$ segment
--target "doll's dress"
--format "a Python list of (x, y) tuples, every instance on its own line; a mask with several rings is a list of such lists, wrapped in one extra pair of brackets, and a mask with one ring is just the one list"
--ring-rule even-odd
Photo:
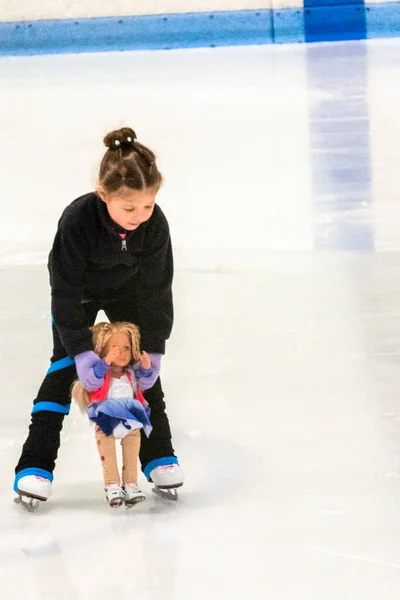
[[(133, 430), (142, 428), (147, 436), (150, 435), (152, 428), (150, 421), (150, 410), (148, 405), (141, 392), (138, 388), (133, 376), (130, 374), (124, 374), (119, 378), (114, 378), (106, 374), (104, 384), (101, 389), (91, 393), (91, 400), (88, 409), (88, 416), (91, 421), (97, 424), (100, 428), (107, 436), (114, 435), (115, 438), (120, 439), (124, 437)], [(105, 394), (105, 399), (102, 399)]]

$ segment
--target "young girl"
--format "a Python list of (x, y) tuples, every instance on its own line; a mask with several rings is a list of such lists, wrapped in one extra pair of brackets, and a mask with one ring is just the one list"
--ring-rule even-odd
[[(140, 335), (137, 327), (131, 323), (123, 322), (111, 324), (103, 322), (92, 326), (94, 350), (100, 357), (92, 368), (92, 391), (86, 390), (79, 380), (73, 386), (72, 395), (82, 410), (88, 413), (89, 419), (95, 423), (95, 435), (102, 464), (106, 499), (112, 507), (119, 506), (124, 502), (128, 506), (144, 500), (145, 496), (137, 486), (137, 467), (140, 444), (140, 429), (143, 428), (146, 435), (150, 434), (152, 428), (149, 419), (149, 408), (140, 391), (151, 388), (158, 375), (153, 371), (149, 355), (145, 352), (140, 353)], [(121, 439), (123, 460), (122, 475), (122, 485), (117, 463), (115, 438)]]
[[(89, 328), (94, 324), (98, 311), (102, 308), (110, 322), (126, 321), (136, 323), (141, 330), (141, 346), (149, 355), (154, 370), (159, 373), (161, 358), (173, 324), (172, 282), (173, 276), (173, 258), (168, 223), (156, 200), (162, 179), (152, 151), (138, 142), (133, 129), (123, 128), (107, 134), (104, 140), (107, 150), (101, 162), (97, 190), (73, 201), (62, 213), (48, 263), (51, 289), (52, 325), (54, 347), (50, 367), (34, 401), (29, 433), (17, 465), (14, 489), (20, 496), (47, 500), (51, 494), (51, 488), (63, 421), (70, 408), (70, 388), (77, 375), (86, 389), (91, 390), (93, 367), (100, 357), (93, 351), (92, 333)], [(173, 449), (160, 379), (144, 394), (151, 410), (152, 433), (148, 438), (142, 434), (140, 459), (144, 475), (160, 489), (176, 488), (183, 484), (183, 475)]]

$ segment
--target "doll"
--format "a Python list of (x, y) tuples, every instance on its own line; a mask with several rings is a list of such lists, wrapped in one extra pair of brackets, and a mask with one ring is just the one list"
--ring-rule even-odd
[[(99, 357), (98, 361), (92, 364), (85, 375), (85, 388), (79, 379), (72, 386), (72, 395), (82, 411), (87, 413), (89, 418), (95, 425), (95, 437), (102, 465), (106, 499), (112, 508), (124, 504), (130, 506), (145, 499), (144, 495), (137, 485), (138, 469), (138, 460), (140, 445), (140, 429), (149, 437), (152, 428), (149, 418), (150, 412), (149, 407), (140, 390), (151, 388), (160, 373), (156, 360), (154, 369), (149, 354), (140, 351), (140, 335), (138, 327), (128, 322), (105, 323), (101, 322), (91, 327), (95, 352)], [(115, 439), (121, 439), (123, 461), (122, 474), (122, 482), (118, 469)]]

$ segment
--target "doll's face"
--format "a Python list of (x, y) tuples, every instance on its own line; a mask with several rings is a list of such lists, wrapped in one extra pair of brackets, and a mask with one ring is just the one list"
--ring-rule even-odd
[(117, 352), (116, 356), (113, 361), (112, 365), (120, 367), (124, 367), (128, 365), (132, 360), (132, 351), (130, 339), (127, 333), (114, 333), (109, 339), (106, 344), (104, 349), (103, 356), (106, 356), (111, 349), (115, 349)]

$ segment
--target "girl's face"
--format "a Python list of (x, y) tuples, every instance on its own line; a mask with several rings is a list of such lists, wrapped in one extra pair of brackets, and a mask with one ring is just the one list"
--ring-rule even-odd
[(113, 361), (112, 365), (120, 367), (124, 367), (128, 365), (132, 360), (132, 351), (130, 339), (127, 333), (115, 333), (110, 337), (105, 346), (103, 353), (103, 357), (107, 355), (110, 350), (115, 348), (119, 351)]
[(103, 188), (99, 187), (97, 192), (101, 199), (106, 203), (109, 214), (112, 220), (126, 230), (131, 231), (137, 229), (141, 224), (149, 219), (153, 212), (158, 188), (150, 188), (143, 190), (134, 190), (126, 188), (122, 188), (116, 192), (109, 194)]

